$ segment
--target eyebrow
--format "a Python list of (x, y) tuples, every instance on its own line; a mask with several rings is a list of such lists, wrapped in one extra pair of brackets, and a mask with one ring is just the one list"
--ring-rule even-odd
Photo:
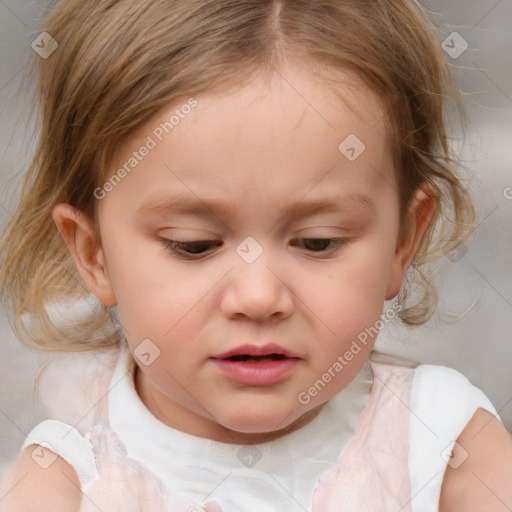
[[(196, 215), (209, 218), (215, 217), (219, 214), (229, 217), (236, 214), (239, 209), (238, 205), (222, 200), (204, 200), (187, 196), (169, 197), (155, 196), (148, 199), (136, 212), (156, 216), (167, 216), (173, 214), (185, 214)], [(287, 204), (283, 209), (284, 217), (296, 218), (309, 216), (320, 213), (341, 212), (345, 211), (375, 213), (375, 204), (367, 195), (352, 193), (344, 196), (337, 195), (319, 199), (306, 199)]]

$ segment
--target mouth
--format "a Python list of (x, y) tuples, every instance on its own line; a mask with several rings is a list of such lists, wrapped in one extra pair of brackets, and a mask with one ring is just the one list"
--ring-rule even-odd
[(278, 354), (275, 353), (261, 356), (252, 356), (247, 354), (230, 356), (230, 357), (224, 359), (227, 360), (237, 362), (255, 362), (253, 363), (268, 361), (273, 361), (282, 360), (288, 358), (283, 354)]
[(227, 352), (213, 356), (212, 360), (220, 373), (224, 377), (238, 384), (249, 386), (271, 386), (284, 380), (292, 374), (299, 364), (301, 358), (295, 354), (275, 344), (268, 344), (263, 346), (249, 345), (244, 345)]
[(295, 358), (299, 359), (298, 355), (283, 347), (274, 343), (269, 343), (264, 345), (245, 344), (228, 351), (212, 356), (213, 359), (237, 361), (252, 361), (256, 362), (264, 360), (279, 360), (289, 358)]

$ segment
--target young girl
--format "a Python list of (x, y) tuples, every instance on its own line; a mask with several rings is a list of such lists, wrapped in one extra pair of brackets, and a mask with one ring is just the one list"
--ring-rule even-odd
[(46, 351), (87, 352), (91, 356), (71, 357), (40, 386), (52, 416), (30, 432), (0, 496), (1, 511), (156, 511), (293, 512), (504, 511), (512, 508), (512, 441), (488, 399), (455, 370), (432, 365), (398, 365), (377, 357), (373, 348), (379, 329), (396, 315), (409, 325), (423, 324), (434, 312), (435, 292), (425, 271), (429, 261), (455, 248), (467, 235), (474, 216), (468, 194), (458, 179), (448, 143), (445, 120), (450, 97), (459, 100), (432, 23), (417, 0), (210, 0), (65, 0), (53, 9), (39, 43), (38, 61), (41, 128), (38, 150), (25, 181), (19, 206), (3, 238), (2, 291), (21, 342)]

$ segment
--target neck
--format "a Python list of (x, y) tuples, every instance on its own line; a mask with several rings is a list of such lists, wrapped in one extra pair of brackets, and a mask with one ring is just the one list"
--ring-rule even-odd
[[(176, 402), (153, 386), (136, 365), (134, 372), (134, 380), (135, 388), (141, 400), (152, 415), (167, 426), (191, 435), (229, 444), (238, 444), (242, 445), (263, 443), (272, 441), (296, 431), (310, 422), (318, 415), (325, 404), (319, 406), (307, 412), (285, 428), (269, 432), (248, 433), (232, 430), (219, 424), (209, 417), (197, 413)], [(165, 411), (161, 403), (173, 401), (173, 415)]]

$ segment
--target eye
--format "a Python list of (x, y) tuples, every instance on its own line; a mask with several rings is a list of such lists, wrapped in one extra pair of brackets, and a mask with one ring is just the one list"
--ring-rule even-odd
[(300, 239), (295, 239), (301, 241), (301, 245), (308, 250), (315, 253), (322, 253), (327, 254), (335, 252), (339, 250), (348, 243), (348, 239), (338, 238), (327, 239), (321, 238), (304, 238)]
[[(167, 249), (185, 259), (198, 259), (194, 256), (200, 256), (207, 252), (209, 248), (222, 245), (222, 242), (209, 240), (205, 240), (185, 242), (158, 237)], [(301, 241), (300, 245), (307, 250), (314, 253), (329, 254), (336, 252), (349, 243), (347, 239), (337, 238), (328, 239), (320, 238), (304, 238), (295, 240)]]
[(222, 245), (222, 243), (217, 241), (207, 240), (184, 242), (159, 237), (159, 238), (167, 249), (174, 253), (181, 255), (185, 258), (192, 258), (196, 255), (201, 255), (208, 251), (208, 247)]

